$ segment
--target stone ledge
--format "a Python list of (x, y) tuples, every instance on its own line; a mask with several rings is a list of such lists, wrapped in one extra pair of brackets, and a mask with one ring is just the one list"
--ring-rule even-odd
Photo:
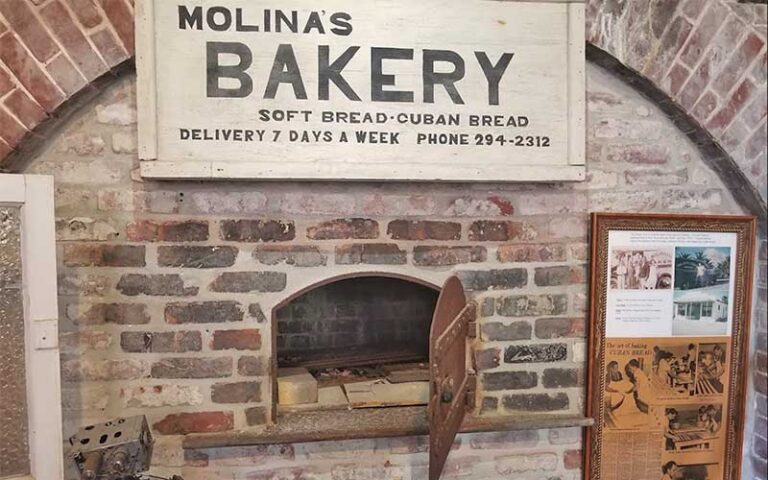
[[(396, 408), (364, 409), (345, 411), (294, 413), (280, 416), (276, 424), (270, 426), (210, 434), (187, 434), (183, 441), (183, 448), (188, 449), (311, 442), (371, 438), (428, 435), (427, 411), (425, 407), (394, 407)], [(594, 425), (594, 419), (582, 416), (557, 414), (536, 415), (480, 417), (467, 415), (459, 431), (463, 433), (522, 430), (574, 427), (586, 427)]]

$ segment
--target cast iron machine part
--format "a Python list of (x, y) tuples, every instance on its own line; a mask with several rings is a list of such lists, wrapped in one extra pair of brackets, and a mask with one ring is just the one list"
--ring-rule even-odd
[[(127, 418), (120, 418), (101, 424), (85, 426), (69, 439), (70, 448), (67, 457), (70, 462), (70, 469), (75, 470), (79, 480), (147, 480), (164, 478), (142, 473), (149, 469), (154, 441), (145, 416), (140, 415)], [(170, 480), (183, 480), (182, 477), (174, 475)]]

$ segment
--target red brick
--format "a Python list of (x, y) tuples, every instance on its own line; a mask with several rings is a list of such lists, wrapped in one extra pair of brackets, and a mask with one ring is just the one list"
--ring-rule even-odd
[(536, 229), (531, 225), (524, 222), (500, 221), (475, 221), (470, 225), (469, 232), (469, 240), (474, 241), (501, 241), (520, 240), (527, 241), (535, 239), (538, 235)]
[(211, 400), (215, 403), (241, 403), (260, 402), (262, 397), (261, 392), (261, 383), (252, 381), (243, 381), (245, 382), (223, 383), (216, 383), (211, 386)]
[(156, 362), (151, 365), (151, 378), (179, 379), (192, 379), (221, 378), (231, 376), (233, 371), (233, 359), (230, 357), (204, 357), (196, 356), (194, 357), (180, 357), (164, 358)]
[(669, 159), (669, 152), (666, 146), (657, 144), (645, 143), (646, 144), (617, 145), (609, 147), (606, 157), (607, 161), (619, 161), (634, 164), (659, 165), (667, 163)]
[(59, 51), (58, 47), (34, 14), (25, 0), (0, 0), (0, 13), (2, 13), (9, 25), (12, 31), (19, 37), (39, 61), (44, 62), (50, 59)]
[(114, 27), (124, 46), (131, 56), (134, 52), (134, 29), (133, 14), (127, 4), (122, 0), (99, 0), (102, 7), (110, 22)]
[(67, 0), (68, 3), (71, 9), (75, 14), (82, 25), (87, 28), (92, 28), (100, 24), (102, 20), (102, 18), (93, 0)]
[(753, 376), (754, 381), (755, 391), (756, 391), (764, 395), (768, 395), (768, 378), (765, 373), (756, 372)]
[(765, 351), (758, 351), (755, 356), (756, 362), (756, 367), (758, 372), (765, 373), (768, 371), (768, 353)]
[(536, 320), (534, 330), (537, 338), (542, 339), (569, 338), (583, 338), (585, 335), (586, 320), (582, 317), (552, 317), (550, 318), (540, 318)]
[(370, 243), (364, 244), (346, 244), (340, 245), (335, 248), (335, 255), (336, 263), (340, 265), (361, 264), (387, 264), (392, 265), (405, 264), (407, 261), (407, 252), (401, 249), (395, 244)]
[(688, 67), (694, 67), (701, 57), (725, 19), (727, 18), (728, 12), (726, 8), (718, 2), (709, 2), (709, 7), (703, 17), (699, 24), (693, 32), (680, 56), (680, 60)]
[(12, 33), (8, 32), (0, 37), (0, 58), (22, 84), (35, 98), (40, 105), (49, 113), (65, 100), (64, 96), (45, 75), (36, 62)]
[(711, 91), (707, 91), (699, 100), (694, 107), (691, 114), (701, 123), (705, 123), (712, 113), (718, 106), (718, 99)]
[(92, 80), (107, 71), (106, 67), (93, 49), (64, 6), (60, 2), (56, 1), (48, 4), (39, 11), (41, 15), (59, 41), (87, 79)]
[(672, 96), (677, 96), (677, 95), (682, 87), (688, 79), (690, 75), (690, 71), (685, 67), (678, 63), (675, 63), (667, 76), (669, 92)]
[(0, 68), (0, 97), (4, 95), (16, 87), (14, 82), (11, 77), (4, 69)]
[(765, 42), (754, 33), (750, 33), (740, 46), (733, 53), (714, 83), (715, 90), (722, 97), (726, 97), (738, 80), (744, 73), (763, 48)]
[(259, 425), (263, 425), (267, 423), (267, 413), (266, 408), (262, 407), (252, 407), (245, 410), (246, 421), (249, 426)]
[(171, 435), (183, 435), (193, 433), (207, 433), (227, 431), (233, 429), (234, 425), (234, 418), (232, 412), (218, 412), (199, 412), (172, 414), (167, 416), (153, 425), (153, 429), (160, 434)]
[(715, 116), (708, 122), (707, 127), (710, 131), (719, 130), (723, 130), (728, 127), (736, 115), (740, 112), (747, 102), (755, 89), (754, 84), (748, 79), (743, 81), (741, 85), (736, 90), (727, 104), (719, 110)]
[(742, 143), (744, 139), (748, 136), (749, 132), (743, 121), (737, 118), (736, 120), (732, 122), (729, 128), (724, 132), (720, 138), (720, 142), (727, 151), (732, 152)]
[(466, 263), (477, 263), (487, 261), (487, 252), (485, 247), (475, 246), (428, 246), (420, 245), (413, 248), (413, 264), (421, 266), (441, 266), (454, 265)]
[(220, 223), (220, 235), (223, 240), (241, 242), (276, 242), (293, 240), (295, 237), (295, 225), (293, 221), (270, 220), (225, 220)]
[(21, 90), (17, 89), (6, 98), (4, 103), (13, 114), (24, 124), (27, 129), (31, 130), (47, 117), (43, 109)]
[(211, 342), (211, 348), (214, 350), (226, 350), (230, 349), (241, 350), (259, 350), (261, 347), (261, 334), (259, 329), (241, 329), (239, 330), (217, 330), (213, 332), (213, 336)]
[(761, 59), (757, 62), (751, 73), (752, 77), (755, 81), (756, 84), (761, 84), (765, 83), (768, 77), (768, 52), (764, 52)]
[(112, 32), (107, 27), (90, 35), (90, 37), (102, 57), (109, 67), (113, 67), (117, 65), (128, 58), (129, 56), (125, 49), (119, 44)]
[(12, 152), (13, 150), (10, 145), (9, 145), (4, 141), (0, 138), (0, 162)]
[[(681, 47), (689, 37), (692, 29), (691, 23), (679, 15), (672, 23), (661, 38), (661, 42), (651, 63), (646, 69), (650, 78), (657, 82), (661, 79), (668, 70), (678, 53)], [(674, 12), (674, 7), (657, 6), (655, 10), (669, 8), (669, 11)]]
[(581, 450), (565, 450), (563, 457), (565, 469), (572, 470), (581, 469), (582, 465), (582, 461), (583, 455)]
[(204, 241), (209, 239), (209, 227), (207, 222), (201, 221), (188, 221), (178, 222), (174, 221), (164, 222), (159, 222), (148, 220), (140, 220), (130, 224), (126, 228), (126, 236), (130, 241), (145, 242), (181, 242)]
[[(656, 38), (660, 38), (667, 28), (667, 32), (674, 27), (666, 28), (670, 25), (670, 21), (674, 16), (679, 0), (657, 0), (654, 4), (654, 8), (650, 9), (650, 16), (652, 32)], [(685, 20), (679, 17), (672, 22), (673, 26), (677, 20)]]
[(562, 244), (532, 244), (530, 245), (502, 245), (498, 247), (497, 254), (498, 261), (502, 263), (544, 262), (566, 261), (566, 251)]
[(387, 231), (391, 238), (397, 240), (459, 240), (461, 237), (461, 224), (453, 222), (429, 221), (418, 221), (394, 220), (388, 224)]
[(686, 110), (691, 111), (699, 98), (708, 84), (710, 79), (710, 62), (705, 59), (699, 66), (690, 76), (683, 89), (679, 92), (678, 97), (680, 103)]
[(697, 19), (705, 9), (708, 2), (708, 0), (687, 0), (683, 6), (682, 11), (686, 16), (692, 20)]
[(745, 28), (744, 23), (735, 17), (731, 17), (720, 30), (714, 38), (707, 40), (711, 47), (695, 72), (681, 93), (680, 102), (683, 107), (690, 110), (704, 91), (710, 81), (721, 69), (723, 65), (728, 58), (727, 54), (731, 51)]
[(58, 85), (68, 96), (72, 96), (85, 86), (87, 82), (83, 76), (77, 71), (69, 60), (63, 55), (59, 55), (50, 62), (46, 68), (48, 72)]
[(10, 146), (15, 146), (20, 143), (27, 131), (20, 123), (2, 108), (0, 108), (0, 137)]
[(145, 246), (113, 245), (106, 245), (77, 244), (73, 245), (64, 245), (63, 261), (66, 266), (95, 266), (118, 267), (143, 267), (146, 265), (145, 260)]
[(377, 222), (373, 220), (362, 218), (350, 218), (348, 219), (336, 219), (308, 227), (307, 232), (307, 238), (315, 240), (344, 239), (376, 239), (379, 235), (379, 226)]
[(482, 350), (474, 350), (474, 365), (479, 371), (488, 370), (498, 367), (500, 364), (500, 349), (495, 347)]
[(741, 116), (742, 120), (748, 125), (758, 125), (766, 116), (768, 108), (768, 91), (762, 87), (761, 91), (752, 102), (744, 111)]
[(764, 155), (766, 150), (766, 144), (767, 138), (766, 131), (768, 127), (764, 120), (762, 124), (747, 141), (745, 147), (745, 157), (750, 160), (757, 159), (760, 155)]

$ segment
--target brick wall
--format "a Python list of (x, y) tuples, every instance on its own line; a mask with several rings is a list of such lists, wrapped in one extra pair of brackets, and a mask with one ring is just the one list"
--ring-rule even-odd
[[(274, 327), (267, 321), (274, 305), (300, 289), (334, 275), (373, 270), (405, 274), (436, 284), (457, 272), (481, 307), (480, 336), (475, 346), (483, 413), (582, 413), (584, 396), (588, 212), (606, 210), (741, 213), (727, 189), (702, 159), (697, 149), (652, 104), (598, 67), (588, 67), (588, 182), (576, 184), (508, 185), (155, 182), (143, 181), (137, 173), (134, 77), (125, 78), (72, 119), (25, 171), (55, 175), (65, 421), (67, 435), (82, 423), (145, 412), (159, 436), (154, 465), (158, 473), (183, 470), (186, 480), (228, 478), (293, 478), (374, 479), (422, 478), (426, 459), (424, 439), (374, 440), (261, 448), (227, 448), (181, 453), (178, 433), (220, 431), (265, 423), (271, 408), (271, 384), (266, 376)], [(459, 436), (446, 478), (579, 478), (581, 441), (578, 429)], [(765, 310), (764, 278), (759, 303)]]
[[(649, 78), (697, 120), (727, 151), (765, 203), (766, 191), (766, 6), (729, 0), (587, 0), (587, 36), (589, 42), (607, 51), (634, 70)], [(37, 140), (41, 133), (40, 122), (66, 114), (61, 104), (76, 94), (92, 94), (94, 80), (105, 77), (107, 72), (134, 55), (133, 0), (0, 0), (0, 167), (4, 158), (14, 160), (13, 151)]]
[(728, 0), (674, 0), (644, 1), (616, 0), (587, 0), (588, 41), (609, 52), (623, 63), (650, 79), (711, 133), (732, 157), (765, 201), (767, 197), (766, 171), (766, 16), (767, 6)]

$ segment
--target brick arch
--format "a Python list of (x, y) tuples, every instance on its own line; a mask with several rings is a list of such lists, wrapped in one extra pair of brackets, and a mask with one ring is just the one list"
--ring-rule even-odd
[[(647, 78), (702, 126), (722, 146), (764, 202), (766, 196), (766, 27), (766, 6), (742, 4), (730, 0), (587, 0), (587, 35), (590, 43), (613, 56), (630, 69)], [(69, 101), (98, 88), (98, 81), (133, 57), (133, 0), (0, 0), (0, 169), (9, 169), (27, 141), (44, 136), (42, 125), (66, 112)]]
[(611, 55), (624, 65), (649, 80), (711, 135), (734, 162), (765, 203), (766, 195), (766, 16), (767, 6), (740, 2), (735, 0), (587, 0), (587, 41)]

